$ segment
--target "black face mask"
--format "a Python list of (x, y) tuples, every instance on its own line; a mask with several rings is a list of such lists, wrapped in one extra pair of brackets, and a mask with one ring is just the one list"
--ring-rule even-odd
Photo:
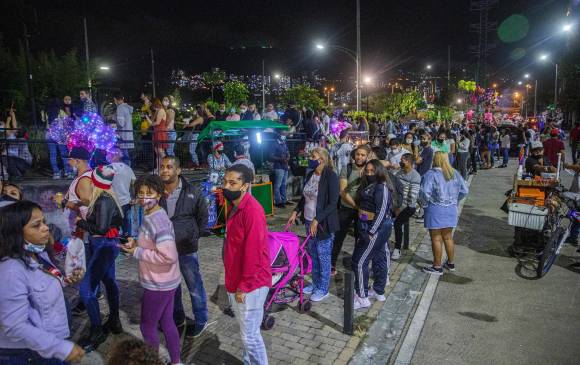
[(234, 191), (227, 189), (224, 188), (223, 190), (223, 194), (224, 198), (231, 202), (232, 202), (240, 198), (242, 191)]
[(405, 164), (402, 162), (399, 163), (399, 164), (402, 170), (403, 169), (405, 168)]
[(376, 175), (366, 175), (365, 177), (367, 182), (370, 184), (374, 183), (378, 180), (377, 179)]
[(439, 143), (443, 143), (446, 141), (443, 139), (438, 138), (437, 140)]
[(421, 141), (421, 145), (426, 146), (430, 143), (427, 141)]

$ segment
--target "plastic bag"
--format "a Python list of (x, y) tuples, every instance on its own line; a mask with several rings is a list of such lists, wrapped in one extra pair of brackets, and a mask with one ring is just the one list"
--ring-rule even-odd
[(70, 240), (67, 246), (67, 251), (65, 261), (65, 272), (66, 276), (70, 276), (75, 269), (81, 269), (86, 273), (86, 268), (85, 249), (83, 241), (80, 239), (75, 237)]

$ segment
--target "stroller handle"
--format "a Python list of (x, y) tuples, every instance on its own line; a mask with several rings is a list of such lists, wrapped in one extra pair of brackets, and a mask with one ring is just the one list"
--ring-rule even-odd
[[(301, 246), (301, 248), (304, 248), (311, 237), (311, 234), (309, 233), (303, 242)], [(291, 225), (289, 222), (284, 228), (283, 230), (284, 232), (288, 232)]]

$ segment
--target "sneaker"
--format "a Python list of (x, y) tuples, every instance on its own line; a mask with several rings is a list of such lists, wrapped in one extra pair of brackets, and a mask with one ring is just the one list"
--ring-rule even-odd
[(370, 299), (374, 298), (375, 299), (378, 301), (382, 302), (386, 301), (386, 296), (385, 298), (384, 294), (378, 294), (371, 288), (368, 292), (368, 296), (366, 296)]
[(101, 344), (107, 339), (107, 334), (102, 327), (96, 327), (91, 329), (89, 336), (85, 337), (78, 342), (80, 347), (81, 347), (88, 353), (96, 350), (99, 346)]
[(433, 267), (435, 266), (431, 266), (429, 267), (425, 267), (421, 270), (425, 273), (426, 273), (439, 276), (443, 275), (443, 270), (440, 266), (440, 268)]
[(372, 304), (368, 298), (362, 298), (355, 294), (354, 297), (354, 310), (370, 307)]
[(399, 249), (394, 249), (391, 256), (391, 259), (397, 261), (395, 260), (399, 260), (401, 257), (401, 250)]
[(309, 300), (313, 302), (319, 302), (329, 296), (329, 294), (328, 292), (323, 294), (323, 293), (318, 291), (316, 292), (310, 296)]
[(196, 323), (193, 327), (188, 327), (186, 331), (186, 337), (191, 338), (196, 338), (202, 335), (202, 334), (206, 329), (208, 326), (207, 322), (201, 325)]
[(308, 285), (303, 288), (303, 294), (309, 295), (313, 293), (314, 289), (313, 285)]
[(61, 179), (61, 174), (59, 173), (54, 173), (53, 176), (53, 180), (57, 180)]
[(452, 272), (456, 270), (455, 265), (454, 263), (450, 263), (447, 261), (446, 261), (443, 266), (443, 267), (449, 271), (453, 271)]

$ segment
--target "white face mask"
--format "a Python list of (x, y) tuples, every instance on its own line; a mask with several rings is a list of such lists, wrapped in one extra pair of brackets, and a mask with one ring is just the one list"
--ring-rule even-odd
[(169, 105), (169, 102), (163, 102), (163, 106), (166, 107), (170, 106)]
[(406, 139), (406, 143), (409, 144), (411, 144), (413, 141), (413, 139)]
[(241, 110), (241, 113), (244, 113), (248, 110), (245, 108), (241, 108), (240, 112)]

